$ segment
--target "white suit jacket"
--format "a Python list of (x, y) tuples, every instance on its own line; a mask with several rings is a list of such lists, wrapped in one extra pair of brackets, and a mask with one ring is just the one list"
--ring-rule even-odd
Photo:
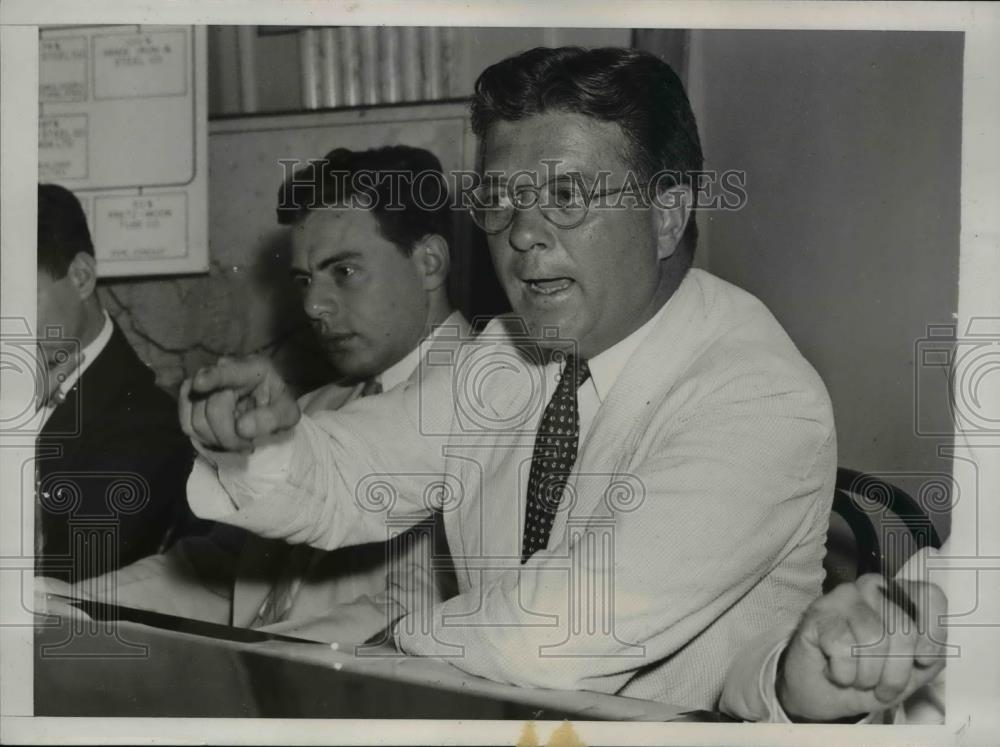
[[(183, 538), (165, 553), (149, 556), (116, 571), (77, 585), (76, 592), (121, 605), (240, 627), (250, 627), (290, 556), (292, 545), (280, 540), (263, 538), (223, 524), (204, 536)], [(442, 552), (441, 541), (435, 544), (438, 522), (430, 518), (414, 531), (392, 541), (390, 551), (386, 536), (372, 538), (371, 543), (315, 556), (312, 563), (298, 576), (298, 589), (286, 621), (268, 628), (294, 634), (301, 623), (312, 622), (311, 635), (324, 635), (328, 640), (361, 642), (388, 625), (395, 611), (390, 605), (409, 608), (425, 598), (440, 599), (450, 592), (446, 573), (432, 574), (429, 558), (433, 552)], [(302, 396), (299, 405), (308, 414), (336, 409), (359, 397), (363, 386), (345, 387), (332, 384)], [(196, 462), (188, 482), (188, 490), (199, 491), (204, 480), (216, 480), (205, 463)], [(457, 312), (445, 323), (466, 335), (469, 327)]]
[(356, 401), (337, 412), (303, 418), (297, 426), (251, 456), (215, 455), (219, 489), (189, 493), (194, 513), (268, 535), (331, 549), (384, 535), (386, 523), (418, 519), (433, 505), (441, 507), (461, 593), (397, 624), (396, 641), (409, 654), (444, 656), (468, 672), (517, 685), (618, 693), (698, 708), (715, 707), (731, 658), (747, 641), (773, 625), (795, 620), (820, 590), (824, 544), (835, 479), (836, 447), (831, 406), (822, 382), (765, 307), (753, 296), (705, 272), (690, 271), (596, 413), (555, 520), (548, 548), (520, 565), (525, 492), (536, 428), (558, 375), (558, 363), (540, 364), (531, 344), (520, 344), (511, 319), (495, 320), (475, 342), (438, 340), (411, 381), (383, 397)]

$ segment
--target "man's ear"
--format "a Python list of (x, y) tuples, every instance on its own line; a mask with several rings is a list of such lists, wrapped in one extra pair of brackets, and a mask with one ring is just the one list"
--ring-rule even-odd
[(440, 234), (427, 234), (418, 241), (414, 248), (413, 257), (424, 279), (424, 289), (429, 291), (438, 289), (446, 283), (450, 266), (450, 255), (448, 243)]
[(68, 267), (67, 275), (82, 302), (86, 301), (94, 294), (97, 280), (96, 263), (95, 258), (85, 252), (78, 252)]
[(658, 259), (663, 260), (673, 255), (682, 238), (691, 212), (692, 202), (692, 192), (689, 186), (679, 185), (662, 190), (657, 194), (653, 208), (658, 247)]

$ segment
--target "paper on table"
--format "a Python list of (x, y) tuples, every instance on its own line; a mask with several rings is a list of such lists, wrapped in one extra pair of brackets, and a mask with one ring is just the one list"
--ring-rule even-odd
[[(688, 720), (682, 709), (665, 704), (589, 692), (519, 688), (468, 675), (446, 661), (398, 655), (386, 648), (384, 657), (371, 650), (359, 657), (349, 645), (336, 650), (327, 645), (253, 630), (230, 627), (157, 613), (50, 595), (47, 610), (61, 612), (66, 616), (55, 624), (42, 623), (36, 634), (36, 714), (41, 715), (122, 716), (249, 716), (331, 718), (575, 718), (633, 720)], [(74, 625), (72, 618), (82, 608), (94, 618), (91, 625)]]

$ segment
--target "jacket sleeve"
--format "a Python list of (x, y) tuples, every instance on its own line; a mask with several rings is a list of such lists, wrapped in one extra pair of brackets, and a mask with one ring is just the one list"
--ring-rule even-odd
[[(304, 415), (294, 428), (271, 439), (249, 455), (215, 453), (202, 450), (188, 487), (188, 500), (199, 517), (231, 524), (259, 535), (328, 549), (388, 539), (390, 517), (396, 527), (401, 522), (417, 523), (433, 510), (441, 481), (451, 479), (444, 472), (444, 445), (450, 429), (450, 411), (430, 410), (424, 406), (430, 389), (450, 387), (450, 375), (447, 369), (434, 369), (380, 396), (355, 400), (336, 411)], [(450, 397), (439, 392), (437, 402), (450, 402)]]

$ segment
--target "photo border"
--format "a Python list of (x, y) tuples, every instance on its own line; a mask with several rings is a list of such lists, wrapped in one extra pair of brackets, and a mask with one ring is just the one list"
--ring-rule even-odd
[[(2, 217), (2, 317), (21, 316), (33, 323), (35, 311), (35, 177), (37, 170), (37, 25), (84, 23), (374, 25), (417, 16), (427, 25), (452, 26), (750, 28), (815, 29), (948, 30), (965, 32), (962, 128), (962, 187), (958, 327), (962, 331), (975, 317), (1000, 317), (1000, 209), (1000, 138), (1000, 5), (964, 3), (745, 2), (688, 3), (630, 2), (627, 14), (620, 4), (585, 2), (541, 4), (521, 1), (475, 5), (459, 1), (415, 2), (357, 2), (341, 5), (307, 0), (293, 3), (180, 0), (157, 5), (155, 15), (147, 2), (116, 0), (79, 4), (74, 0), (4, 0), (0, 44), (3, 168), (0, 198)], [(516, 743), (523, 735), (524, 723), (500, 721), (338, 721), (335, 729), (322, 720), (278, 720), (28, 718), (32, 705), (32, 627), (17, 624), (31, 617), (21, 606), (22, 585), (11, 580), (18, 572), (16, 549), (33, 536), (31, 511), (21, 520), (21, 495), (0, 489), (0, 621), (0, 731), (5, 742), (130, 743), (141, 733), (143, 743), (160, 744), (178, 741), (269, 744), (372, 743), (423, 744), (434, 742), (479, 744)], [(948, 663), (946, 726), (850, 727), (852, 744), (988, 744), (1000, 730), (996, 705), (1000, 700), (992, 657), (963, 656)], [(585, 744), (830, 744), (843, 740), (845, 726), (813, 726), (573, 722), (574, 731)], [(973, 567), (1000, 559), (1000, 501), (979, 500), (986, 496), (1000, 496), (1000, 445), (970, 445), (962, 433), (955, 433), (955, 457), (977, 461), (980, 484), (962, 484), (964, 472), (955, 471), (961, 494), (978, 498), (958, 503), (952, 519), (952, 545)], [(1000, 629), (988, 626), (949, 629), (949, 642), (970, 651), (1000, 652)], [(0, 472), (8, 485), (31, 452), (30, 445), (0, 448)], [(560, 724), (541, 721), (534, 726), (542, 744)], [(19, 401), (25, 392), (4, 389), (3, 402)]]

